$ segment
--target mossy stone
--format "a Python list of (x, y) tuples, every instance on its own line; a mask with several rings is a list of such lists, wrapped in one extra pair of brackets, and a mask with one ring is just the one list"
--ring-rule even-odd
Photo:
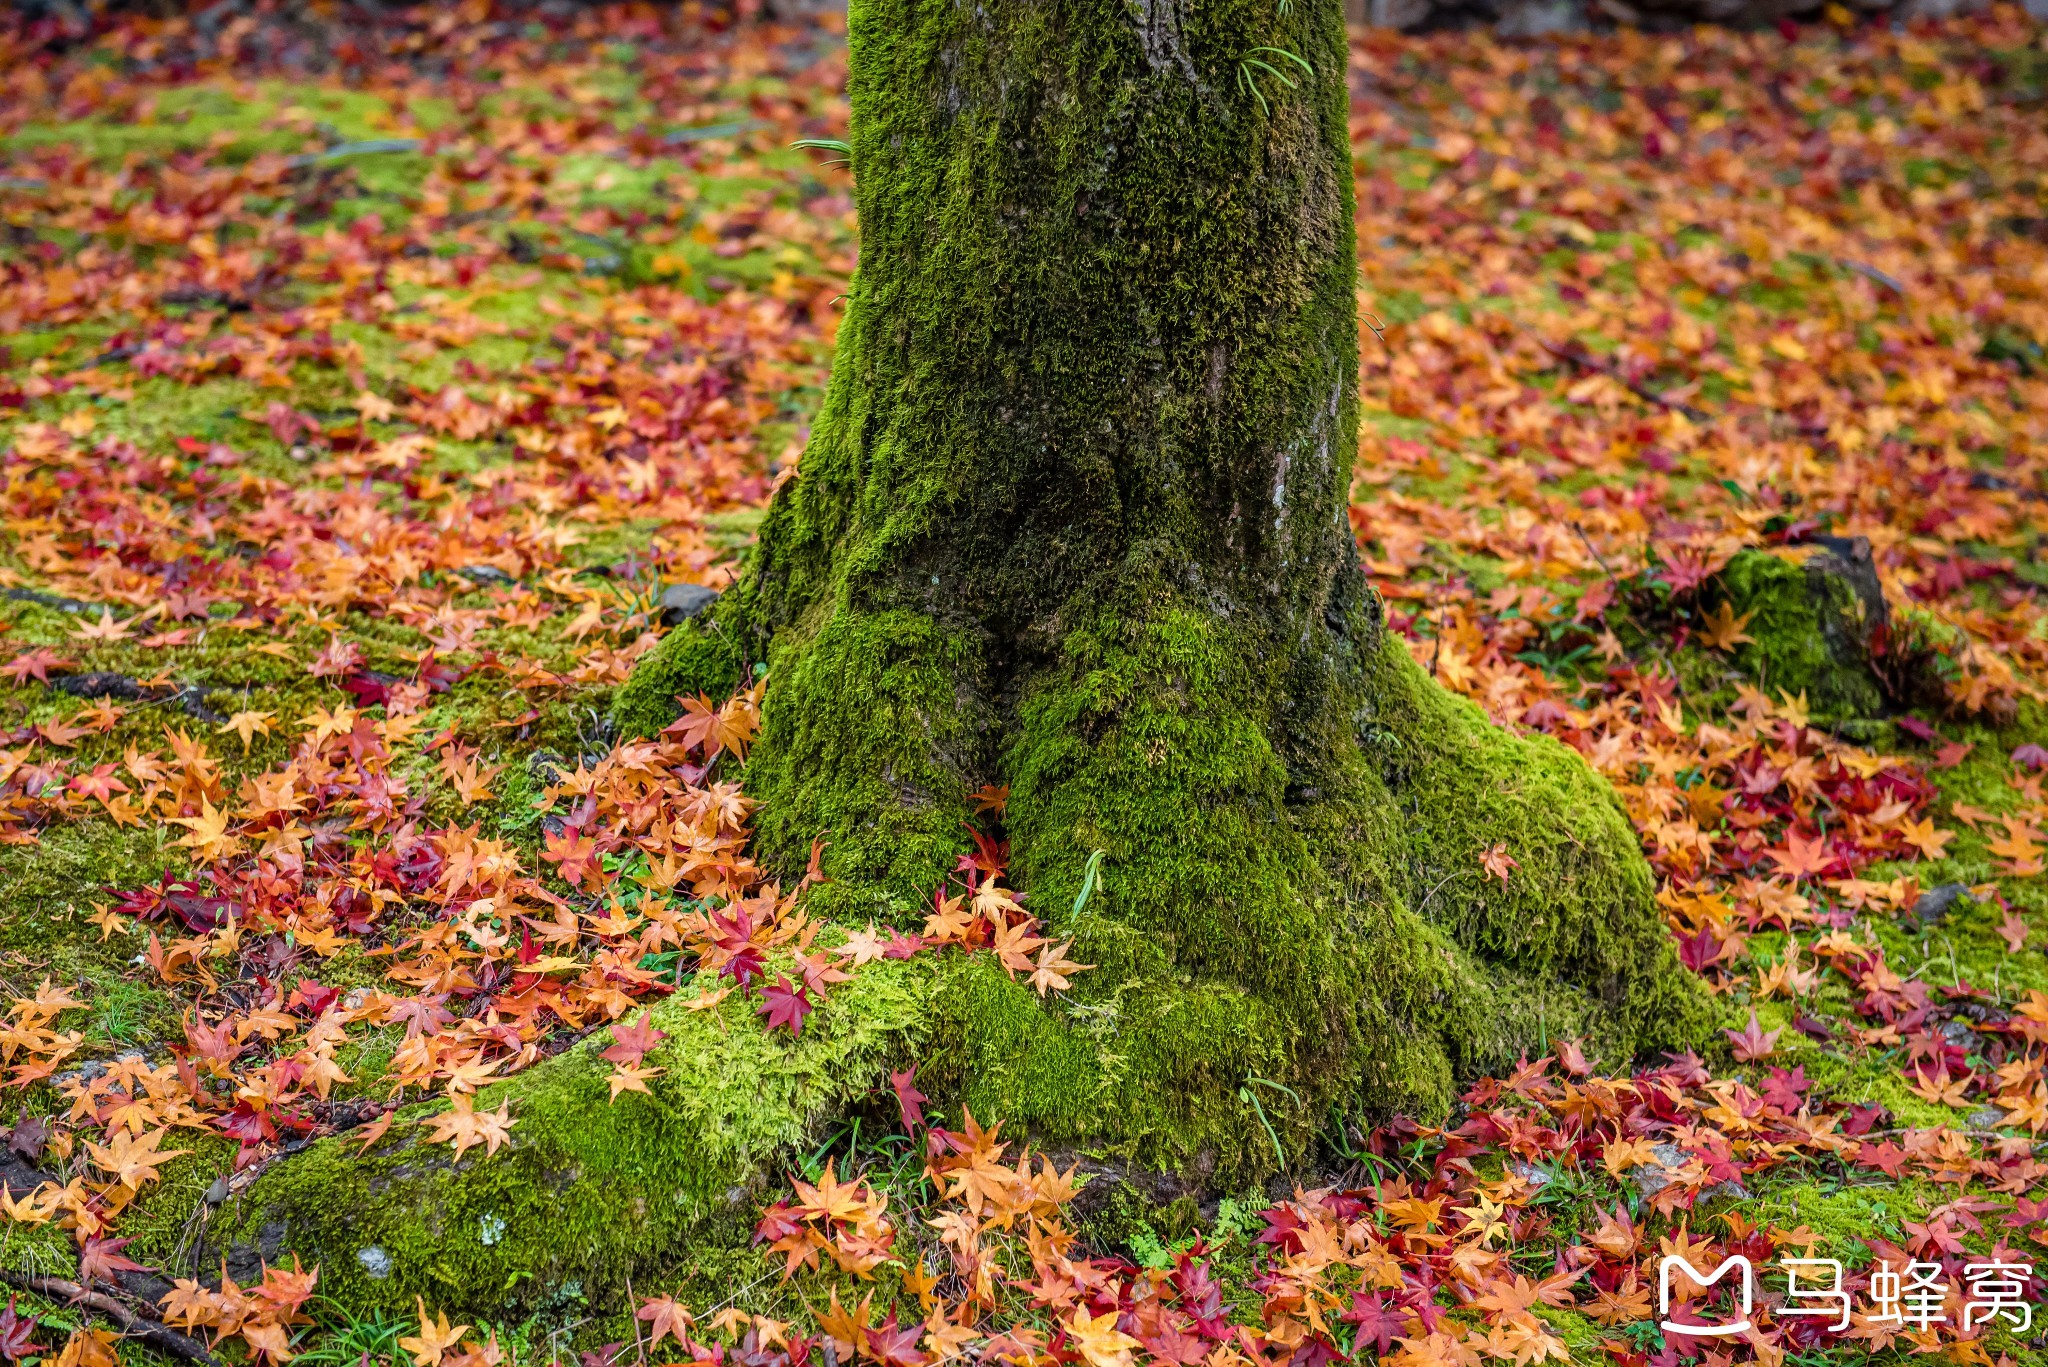
[(1823, 722), (1873, 718), (1886, 711), (1885, 691), (1871, 663), (1871, 645), (1889, 619), (1865, 542), (1830, 537), (1838, 545), (1808, 554), (1801, 563), (1764, 551), (1739, 551), (1713, 583), (1737, 616), (1750, 617), (1743, 630), (1753, 639), (1737, 646), (1734, 659), (1741, 670), (1769, 692), (1795, 697), (1804, 693), (1813, 716)]

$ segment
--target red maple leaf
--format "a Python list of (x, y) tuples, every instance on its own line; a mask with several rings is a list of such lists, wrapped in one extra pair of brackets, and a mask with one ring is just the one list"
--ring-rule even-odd
[(542, 860), (557, 864), (563, 880), (573, 887), (581, 885), (596, 866), (600, 856), (593, 840), (581, 830), (574, 827), (565, 827), (560, 834), (548, 834), (544, 836), (545, 847), (541, 855)]
[(258, 1109), (246, 1101), (241, 1101), (227, 1116), (214, 1122), (217, 1129), (242, 1141), (245, 1146), (252, 1146), (261, 1142), (276, 1140), (277, 1134), (268, 1108)]
[(1162, 1326), (1156, 1335), (1139, 1334), (1141, 1345), (1160, 1363), (1173, 1364), (1177, 1367), (1194, 1367), (1206, 1358), (1211, 1348), (1207, 1341), (1184, 1332), (1177, 1326), (1170, 1323)]
[(1362, 1289), (1353, 1292), (1351, 1308), (1342, 1314), (1343, 1321), (1358, 1326), (1350, 1354), (1355, 1358), (1364, 1344), (1373, 1343), (1379, 1356), (1386, 1357), (1393, 1339), (1406, 1333), (1408, 1312), (1399, 1306), (1389, 1307), (1378, 1293), (1368, 1296)]
[(1855, 1155), (1855, 1161), (1860, 1165), (1876, 1168), (1894, 1178), (1901, 1176), (1903, 1167), (1908, 1155), (1903, 1148), (1887, 1140), (1874, 1144), (1867, 1142), (1860, 1144)]
[(800, 1036), (803, 1021), (813, 1008), (801, 986), (793, 984), (786, 975), (779, 975), (778, 984), (763, 987), (763, 1003), (756, 1008), (757, 1013), (765, 1017), (768, 1028), (786, 1027), (793, 1036)]
[(33, 1314), (25, 1316), (17, 1315), (15, 1298), (11, 1295), (5, 1310), (0, 1310), (0, 1354), (10, 1362), (19, 1362), (27, 1357), (47, 1354), (48, 1349), (31, 1341), (40, 1325), (39, 1319)]
[(53, 669), (62, 670), (72, 667), (76, 662), (60, 656), (49, 647), (40, 646), (23, 654), (0, 668), (0, 672), (10, 675), (17, 685), (24, 684), (30, 676), (48, 685), (48, 671)]
[(1731, 1041), (1735, 1058), (1739, 1061), (1752, 1061), (1766, 1057), (1774, 1052), (1776, 1039), (1782, 1031), (1763, 1032), (1753, 1008), (1743, 1031), (1726, 1030), (1722, 1031)]
[(89, 1284), (95, 1280), (116, 1283), (115, 1273), (122, 1271), (149, 1271), (150, 1269), (121, 1255), (120, 1250), (132, 1241), (132, 1237), (113, 1239), (89, 1236), (80, 1258), (80, 1280)]
[(1781, 870), (1795, 879), (1817, 875), (1834, 862), (1834, 857), (1828, 852), (1825, 839), (1819, 835), (1807, 840), (1795, 830), (1786, 832), (1787, 850), (1770, 850), (1769, 855)]
[(870, 1356), (883, 1367), (922, 1367), (930, 1359), (915, 1346), (923, 1331), (922, 1323), (915, 1322), (902, 1326), (897, 1325), (896, 1314), (893, 1309), (885, 1322), (866, 1331), (867, 1346)]
[(644, 1055), (669, 1036), (653, 1027), (650, 1013), (644, 1013), (634, 1025), (616, 1024), (611, 1028), (615, 1043), (600, 1054), (602, 1059), (629, 1067), (637, 1067)]
[(921, 1104), (929, 1099), (913, 1085), (917, 1069), (914, 1063), (907, 1071), (890, 1073), (890, 1080), (898, 1102), (900, 1116), (905, 1130), (914, 1135), (926, 1124)]
[(342, 637), (333, 637), (313, 663), (309, 671), (314, 678), (334, 677), (338, 678), (357, 672), (364, 662), (365, 656), (361, 645)]

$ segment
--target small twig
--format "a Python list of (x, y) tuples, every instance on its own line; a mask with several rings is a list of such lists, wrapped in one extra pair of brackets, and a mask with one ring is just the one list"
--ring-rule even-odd
[(1839, 262), (1843, 267), (1889, 290), (1896, 295), (1903, 298), (1906, 293), (1905, 286), (1892, 276), (1874, 267), (1862, 262), (1842, 257)]
[(1571, 365), (1606, 376), (1642, 400), (1681, 413), (1691, 421), (1703, 423), (1710, 420), (1710, 415), (1684, 402), (1670, 398), (1622, 375), (1615, 367), (1588, 354), (1576, 346), (1560, 347), (1543, 340), (1540, 344), (1545, 351)]
[(1581, 524), (1573, 519), (1569, 524), (1600, 568), (1607, 577), (1616, 602), (1624, 602), (1623, 590), (1616, 576), (1595, 547)]
[(1425, 895), (1417, 905), (1415, 910), (1418, 916), (1422, 914), (1433, 899), (1438, 891), (1450, 881), (1458, 876), (1464, 870), (1453, 870), (1437, 882)]
[(115, 1299), (65, 1279), (0, 1269), (0, 1281), (50, 1299), (59, 1299), (97, 1311), (120, 1326), (124, 1336), (138, 1338), (178, 1358), (220, 1367), (220, 1361), (199, 1341), (170, 1328), (158, 1320), (132, 1308)]
[(646, 1355), (642, 1342), (639, 1326), (638, 1309), (629, 1275), (626, 1279), (626, 1287), (628, 1295), (627, 1306), (631, 1319), (636, 1357), (636, 1362), (645, 1365)]

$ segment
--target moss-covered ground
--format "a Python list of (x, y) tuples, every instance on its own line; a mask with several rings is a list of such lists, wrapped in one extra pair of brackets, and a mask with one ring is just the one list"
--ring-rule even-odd
[[(718, 612), (665, 634), (664, 588), (727, 584), (817, 413), (856, 240), (849, 173), (794, 139), (847, 134), (838, 28), (700, 25), (701, 16), (496, 17), (476, 6), (353, 30), (310, 10), (237, 26), (108, 18), (82, 43), (14, 27), (0, 48), (0, 446), (7, 450), (0, 562), (0, 996), (32, 1000), (46, 982), (78, 1005), (16, 1012), (1, 1116), (35, 1164), (96, 1197), (128, 1256), (169, 1276), (217, 1276), (219, 1252), (285, 1259), (275, 1220), (321, 1277), (294, 1350), (317, 1362), (410, 1361), (415, 1298), (460, 1308), (520, 1363), (638, 1351), (631, 1299), (659, 1293), (810, 1329), (832, 1292), (930, 1322), (912, 1275), (944, 1270), (936, 1304), (973, 1303), (921, 1138), (908, 1136), (888, 1076), (915, 1063), (942, 1126), (997, 1118), (1098, 1175), (1067, 1215), (1083, 1255), (1164, 1272), (1194, 1249), (1220, 1281), (1239, 1352), (1309, 1353), (1314, 1320), (1273, 1277), (1295, 1187), (1351, 1189), (1408, 1278), (1387, 1304), (1440, 1303), (1455, 1334), (1405, 1311), (1389, 1354), (1527, 1356), (1517, 1317), (1466, 1303), (1497, 1280), (1590, 1269), (1570, 1295), (1529, 1311), (1576, 1361), (1665, 1349), (1649, 1305), (1596, 1298), (1680, 1230), (1733, 1248), (1753, 1225), (1861, 1269), (1892, 1254), (1953, 1261), (2036, 1246), (2038, 1056), (2047, 1005), (2042, 611), (2044, 37), (2014, 10), (1923, 28), (1573, 38), (1530, 49), (1471, 35), (1353, 35), (1351, 133), (1359, 199), (1363, 437), (1351, 520), (1408, 676), (1447, 686), (1360, 727), (1387, 819), (1435, 834), (1412, 868), (1339, 871), (1399, 883), (1423, 947), (1532, 964), (1448, 1050), (1384, 1023), (1384, 1059), (1431, 1125), (1391, 1123), (1367, 1079), (1332, 1079), (1311, 1108), (1277, 1076), (1281, 1051), (1226, 1003), (1199, 1018), (1195, 993), (1061, 993), (1062, 1026), (985, 950), (862, 962), (789, 1039), (743, 993), (691, 1011), (722, 979), (653, 938), (652, 851), (614, 848), (573, 879), (578, 772), (674, 718), (676, 684), (723, 700), (768, 663), (716, 638)], [(503, 915), (396, 867), (449, 829), (499, 842), (533, 886), (581, 915), (575, 982), (636, 992), (464, 1050), (540, 1060), (476, 1096), (516, 1120), (502, 1154), (430, 1141), (463, 1051), (410, 1074), (408, 1016), (356, 1020), (325, 1056), (347, 1077), (319, 1095), (275, 1072), (322, 1010), (281, 1007), (295, 988), (432, 999), (480, 1031), (514, 983), (391, 976), (436, 926), (467, 925), (454, 963), (533, 963), (553, 906), (509, 880)], [(1613, 867), (1578, 843), (1531, 839), (1532, 809), (1592, 808), (1595, 843), (1636, 837), (1714, 1020), (1698, 1063), (1663, 1064), (1678, 1109), (1623, 1111), (1686, 1161), (1613, 1155), (1624, 1121), (1592, 1119), (1593, 1079), (1659, 1066), (1614, 1019), (1544, 915), (1563, 887)], [(1048, 854), (1016, 880), (1048, 925), (1076, 899), (1084, 858), (1054, 776), (1102, 765), (1102, 803), (1132, 799), (1166, 722), (1077, 756), (1054, 721), (1016, 765), (1008, 835)], [(888, 1195), (901, 1242), (869, 1282), (834, 1264), (786, 1283), (748, 1234), (791, 1174), (815, 1184), (830, 1165)], [(1875, 659), (1845, 665), (1804, 571), (1820, 534), (1867, 537), (1893, 624)], [(951, 825), (863, 845), (875, 867), (809, 893), (830, 931), (920, 932), (922, 910), (848, 894), (973, 849)], [(1127, 982), (1155, 971), (1171, 879), (1123, 888), (1145, 852), (1113, 850), (1086, 959)], [(123, 1126), (90, 1074), (128, 1058), (163, 1075), (135, 1123), (184, 1153), (126, 1191), (90, 1152)], [(84, 1232), (75, 1212), (0, 1223), (0, 1269), (72, 1277)], [(255, 1035), (225, 1084), (179, 1093), (205, 1028), (274, 1006), (295, 1018), (282, 1043)], [(1112, 1043), (1137, 1026), (1197, 1042), (1215, 1087), (1165, 1094)], [(1100, 1116), (1149, 1134), (1200, 1106), (1197, 1130), (1249, 1138), (1226, 1180), (1202, 1153), (1134, 1152)], [(613, 1093), (597, 1055), (648, 1001), (663, 1034), (644, 1092)], [(1074, 1315), (1012, 1285), (933, 1356)], [(1525, 734), (1513, 772), (1463, 770), (1439, 748), (1489, 723)], [(1863, 1339), (1738, 1347), (1804, 1364), (1902, 1358), (1914, 1344)], [(222, 923), (136, 898), (169, 879), (275, 917)], [(753, 871), (722, 846), (731, 882), (678, 885), (675, 916), (718, 910)], [(25, 1291), (53, 1357), (84, 1312)], [(244, 1142), (221, 1125), (269, 1106), (310, 1126)], [(1639, 1252), (1594, 1256), (1617, 1209), (1651, 1233)], [(2040, 1361), (2039, 1338), (1996, 1329), (1979, 1360)], [(305, 812), (269, 811), (261, 781), (305, 774)], [(1286, 783), (1186, 754), (1220, 788)], [(1532, 1014), (1549, 1081), (1513, 1081)], [(802, 801), (752, 820), (800, 849)], [(242, 850), (207, 853), (206, 811), (229, 813)], [(745, 775), (732, 753), (661, 800)], [(359, 1160), (367, 1116), (411, 1104)], [(1221, 936), (1259, 940), (1255, 895)], [(1450, 1195), (1433, 1229), (1399, 1202)], [(1363, 996), (1390, 1020), (1443, 1008)], [(913, 644), (947, 690), (945, 641)], [(1092, 1311), (1131, 1313), (1132, 1273)], [(1464, 992), (1455, 955), (1419, 980)], [(1330, 1273), (1332, 1320), (1362, 1271)], [(205, 1115), (184, 1124), (168, 1099), (205, 1093)], [(1264, 866), (1211, 872), (1257, 893)], [(795, 973), (796, 929), (768, 951)], [(597, 927), (624, 897), (631, 934)]]

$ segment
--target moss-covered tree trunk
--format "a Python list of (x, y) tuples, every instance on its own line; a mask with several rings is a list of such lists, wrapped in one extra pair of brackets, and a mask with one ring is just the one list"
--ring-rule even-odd
[[(920, 1060), (925, 1090), (1020, 1134), (1222, 1184), (1299, 1160), (1332, 1113), (1442, 1115), (1458, 1077), (1574, 1033), (1610, 1059), (1695, 1036), (1704, 1013), (1653, 908), (1650, 875), (1608, 786), (1559, 744), (1504, 735), (1411, 663), (1359, 569), (1345, 511), (1356, 444), (1356, 271), (1341, 0), (855, 0), (850, 17), (852, 148), (863, 244), (828, 395), (797, 475), (778, 492), (746, 575), (709, 615), (674, 632), (620, 696), (620, 722), (644, 733), (674, 716), (677, 694), (726, 691), (758, 663), (768, 667), (764, 728), (746, 769), (765, 858), (800, 871), (816, 836), (829, 842), (814, 910), (914, 927), (967, 843), (971, 792), (1004, 784), (1013, 882), (1091, 971), (1045, 1002), (983, 954), (924, 953), (824, 1003), (785, 1077), (742, 1004), (715, 1028), (665, 1007), (654, 1095), (606, 1105), (595, 1041), (483, 1096), (520, 1117), (505, 1153), (454, 1161), (407, 1138), (358, 1160), (333, 1140), (265, 1175), (219, 1219), (216, 1246), (300, 1251), (347, 1300), (543, 1303), (567, 1277), (594, 1294), (682, 1251), (702, 1269), (742, 1185), (822, 1112), (873, 1085), (889, 1050)], [(1103, 885), (1073, 912), (1087, 861), (1100, 850)], [(1518, 862), (1503, 884), (1480, 861), (1497, 842)]]
[[(864, 0), (851, 11), (852, 156), (863, 243), (829, 393), (797, 475), (775, 498), (749, 575), (712, 622), (674, 638), (623, 702), (642, 725), (669, 714), (675, 692), (731, 680), (735, 658), (769, 666), (764, 732), (747, 772), (767, 853), (794, 866), (822, 832), (839, 913), (886, 916), (926, 901), (962, 851), (970, 791), (1006, 783), (1014, 878), (1095, 970), (1067, 1006), (1046, 1010), (995, 971), (965, 969), (945, 996), (948, 1063), (976, 1107), (1059, 1135), (1124, 1138), (1145, 1158), (1243, 1165), (1269, 1146), (1238, 1094), (1249, 1077), (1285, 1084), (1262, 1095), (1299, 1142), (1329, 1106), (1442, 1110), (1455, 1074), (1573, 1031), (1623, 1052), (1685, 1028), (1695, 1002), (1651, 906), (1649, 875), (1605, 785), (1554, 743), (1505, 737), (1425, 678), (1384, 631), (1382, 608), (1361, 574), (1345, 510), (1356, 444), (1357, 274), (1340, 0), (996, 0), (980, 5)], [(1064, 917), (1093, 850), (1106, 851), (1107, 886), (1071, 924)], [(1483, 873), (1479, 854), (1498, 840), (1521, 865), (1504, 886)]]

